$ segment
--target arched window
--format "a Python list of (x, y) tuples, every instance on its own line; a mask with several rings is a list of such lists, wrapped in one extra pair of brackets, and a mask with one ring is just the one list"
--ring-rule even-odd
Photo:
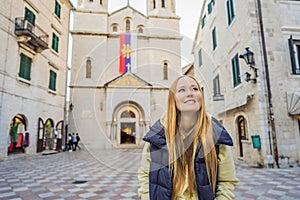
[(141, 27), (139, 28), (138, 29), (138, 33), (141, 33), (142, 35), (143, 31), (143, 28)]
[(242, 140), (248, 140), (247, 126), (247, 122), (245, 118), (243, 116), (239, 116), (237, 120), (238, 124), (238, 129), (241, 141)]
[(166, 1), (162, 0), (161, 3), (162, 8), (165, 8), (165, 2)]
[(130, 20), (128, 18), (126, 21), (126, 32), (129, 32), (130, 30)]
[(168, 66), (167, 62), (164, 62), (163, 67), (163, 80), (168, 80)]
[(142, 25), (138, 25), (137, 27), (137, 31), (140, 35), (141, 34), (144, 32), (144, 26)]
[(91, 78), (91, 67), (92, 69), (91, 60), (89, 57), (86, 61), (86, 78)]
[(135, 116), (134, 112), (131, 111), (131, 110), (127, 110), (125, 111), (121, 114), (121, 118), (135, 118)]
[(112, 28), (112, 32), (118, 32), (118, 29), (116, 25), (115, 24)]

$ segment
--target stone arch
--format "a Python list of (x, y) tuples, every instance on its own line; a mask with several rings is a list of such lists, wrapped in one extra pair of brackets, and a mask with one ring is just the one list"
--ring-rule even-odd
[[(141, 141), (141, 139), (145, 132), (146, 123), (145, 122), (145, 116), (144, 109), (137, 102), (133, 101), (124, 101), (120, 103), (114, 108), (112, 119), (111, 129), (110, 132), (111, 132), (110, 137), (111, 141), (118, 146), (119, 145), (128, 144), (139, 145)], [(126, 112), (130, 113), (130, 115), (124, 114)]]
[(243, 143), (247, 140), (249, 139), (248, 130), (248, 121), (244, 115), (240, 113), (241, 114), (236, 115), (235, 120), (236, 134), (236, 138), (238, 146), (238, 156), (242, 158), (244, 156), (244, 152)]
[[(24, 153), (27, 146), (29, 146), (29, 141), (24, 141), (26, 140), (24, 139), (29, 140), (29, 133), (27, 132), (28, 128), (28, 121), (25, 115), (18, 113), (20, 114), (17, 114), (11, 119), (10, 124), (9, 137), (8, 153)], [(28, 134), (27, 138), (25, 138), (26, 134)]]

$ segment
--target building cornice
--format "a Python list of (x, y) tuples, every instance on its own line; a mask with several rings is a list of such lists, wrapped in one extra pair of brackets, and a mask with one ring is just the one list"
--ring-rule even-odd
[(107, 14), (107, 15), (110, 13), (103, 11), (94, 11), (88, 10), (74, 9), (74, 12), (81, 13), (97, 14)]
[[(82, 35), (99, 36), (105, 36), (111, 38), (119, 38), (119, 33), (112, 33), (96, 32), (88, 31), (74, 30), (76, 31), (71, 31), (69, 32), (73, 35)], [(138, 38), (150, 39), (154, 39), (171, 40), (182, 40), (183, 37), (182, 36), (178, 36), (160, 35), (146, 35), (142, 34), (137, 36), (139, 37)]]

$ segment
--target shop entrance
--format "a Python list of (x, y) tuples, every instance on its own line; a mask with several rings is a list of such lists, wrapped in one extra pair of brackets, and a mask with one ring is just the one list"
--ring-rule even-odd
[(25, 116), (21, 114), (16, 114), (18, 115), (14, 116), (10, 123), (9, 137), (8, 142), (8, 155), (18, 153), (23, 153), (25, 152), (25, 148), (29, 146), (29, 134), (27, 131), (27, 120)]
[(63, 121), (58, 122), (55, 127), (54, 125), (54, 121), (51, 119), (47, 119), (44, 124), (43, 119), (39, 118), (38, 123), (38, 131), (37, 148), (37, 152), (42, 152), (45, 150), (61, 150), (62, 148), (63, 129), (64, 124)]

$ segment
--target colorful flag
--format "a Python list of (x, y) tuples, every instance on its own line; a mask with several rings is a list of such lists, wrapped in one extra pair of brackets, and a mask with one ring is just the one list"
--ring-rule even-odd
[(132, 72), (136, 72), (136, 54), (137, 40), (137, 36), (135, 33), (131, 33), (128, 32), (124, 33), (120, 33), (120, 54), (119, 71), (120, 73), (124, 73), (128, 71)]

